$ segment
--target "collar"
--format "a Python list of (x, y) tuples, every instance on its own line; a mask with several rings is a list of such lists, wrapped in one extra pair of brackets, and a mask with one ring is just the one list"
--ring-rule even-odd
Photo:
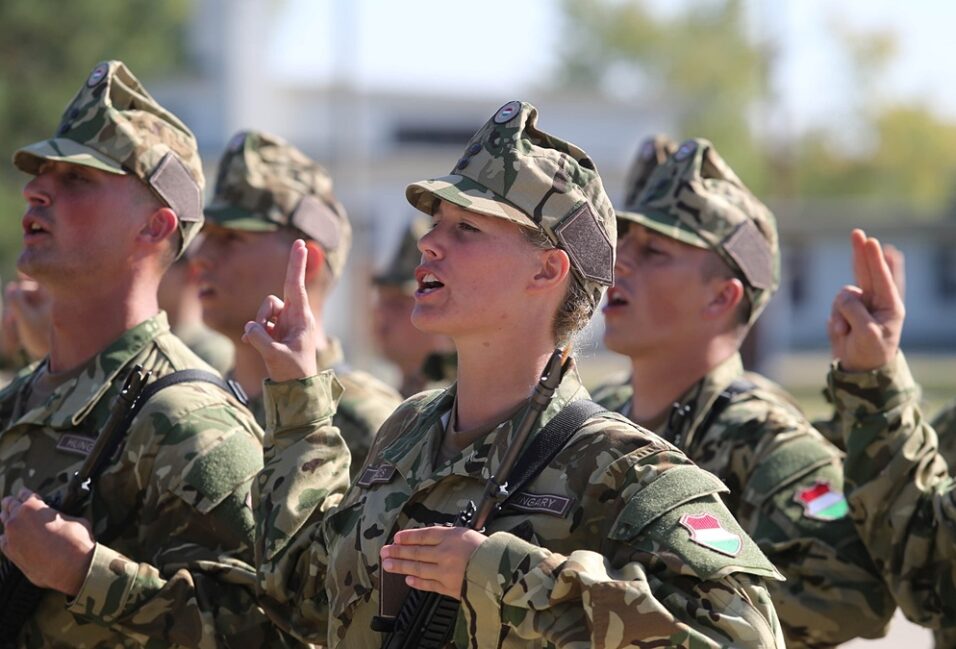
[(689, 449), (699, 427), (707, 415), (718, 396), (737, 378), (743, 375), (743, 364), (739, 353), (735, 353), (713, 369), (684, 393), (672, 406), (668, 418), (660, 430), (655, 431), (661, 436), (683, 450)]
[[(452, 407), (457, 391), (457, 383), (441, 393), (433, 400), (424, 406), (419, 416), (414, 418), (411, 422), (381, 454), (382, 459), (394, 465), (415, 491), (426, 488), (448, 475), (466, 475), (484, 482), (496, 471), (507, 449), (513, 441), (515, 430), (526, 409), (521, 407), (513, 417), (503, 422), (486, 435), (467, 446), (454, 459), (439, 467), (434, 467), (432, 459), (443, 437), (445, 427), (441, 417)], [(582, 384), (576, 368), (572, 366), (566, 374), (527, 442), (571, 401), (590, 397)]]
[(133, 360), (158, 336), (169, 331), (167, 315), (163, 311), (126, 331), (92, 359), (81, 374), (65, 382), (55, 389), (45, 404), (23, 415), (17, 422), (49, 425), (54, 428), (68, 428), (77, 426), (90, 414), (104, 396), (112, 388), (118, 377)]

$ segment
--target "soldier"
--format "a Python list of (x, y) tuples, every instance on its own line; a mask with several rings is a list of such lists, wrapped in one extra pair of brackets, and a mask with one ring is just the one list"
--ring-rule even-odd
[[(457, 385), (409, 398), (380, 429), (363, 472), (340, 501), (346, 471), (338, 451), (342, 443), (331, 423), (340, 389), (331, 372), (319, 374), (308, 345), (310, 321), (303, 281), (306, 249), (295, 243), (282, 302), (272, 297), (247, 326), (246, 339), (262, 353), (272, 380), (265, 385), (270, 420), (265, 467), (256, 482), (259, 572), (263, 606), (299, 632), (319, 641), (327, 615), (330, 647), (377, 647), (383, 638), (369, 627), (381, 606), (390, 611), (402, 601), (402, 584), (461, 599), (454, 644), (487, 647), (572, 646), (783, 647), (780, 628), (762, 580), (778, 575), (718, 499), (725, 487), (660, 438), (612, 413), (592, 414), (533, 480), (483, 531), (443, 526), (470, 500), (478, 501), (486, 477), (499, 466), (531, 391), (556, 344), (562, 345), (585, 324), (613, 276), (615, 225), (613, 211), (592, 162), (580, 148), (538, 129), (536, 108), (515, 100), (503, 106), (472, 138), (450, 176), (411, 184), (405, 193), (413, 206), (432, 216), (433, 228), (421, 238), (413, 323), (422, 330), (451, 336), (460, 359)], [(589, 397), (574, 370), (569, 370), (537, 426), (535, 436), (570, 403)], [(378, 584), (382, 575), (406, 575), (383, 591)]]
[[(615, 284), (609, 289), (605, 315), (605, 345), (631, 360), (632, 374), (629, 381), (597, 389), (594, 400), (654, 431), (686, 453), (691, 460), (721, 478), (731, 491), (722, 497), (730, 510), (788, 581), (769, 585), (789, 647), (830, 647), (855, 637), (880, 637), (894, 610), (893, 601), (846, 514), (840, 453), (823, 439), (773, 383), (744, 375), (738, 348), (778, 285), (779, 257), (774, 216), (743, 184), (707, 140), (687, 140), (647, 177), (646, 186), (617, 212), (619, 231)], [(656, 160), (652, 144), (641, 157)]]
[(410, 317), (415, 303), (414, 296), (417, 286), (414, 274), (420, 259), (420, 253), (417, 248), (418, 240), (430, 229), (430, 220), (421, 215), (410, 222), (389, 265), (372, 279), (375, 289), (375, 304), (373, 312), (374, 333), (380, 350), (385, 357), (398, 368), (401, 374), (400, 394), (406, 398), (424, 390), (444, 387), (453, 381), (456, 369), (456, 359), (451, 342), (447, 337), (420, 331), (412, 325)]
[(316, 325), (314, 345), (321, 369), (334, 368), (345, 389), (335, 421), (352, 452), (354, 470), (361, 466), (376, 430), (401, 401), (398, 393), (369, 374), (351, 369), (345, 363), (339, 342), (325, 333), (323, 318), (327, 297), (345, 267), (351, 242), (351, 228), (345, 210), (332, 193), (332, 182), (325, 169), (280, 138), (259, 131), (237, 132), (221, 158), (214, 197), (205, 210), (207, 221), (204, 236), (194, 260), (198, 269), (203, 318), (208, 326), (232, 340), (236, 347), (235, 364), (231, 374), (250, 397), (250, 407), (263, 427), (267, 419), (262, 400), (262, 382), (266, 377), (266, 367), (254, 349), (240, 343), (244, 326), (267, 295), (280, 292), (291, 243), (298, 238), (306, 239), (309, 253), (306, 279)]
[(255, 603), (250, 482), (261, 466), (261, 431), (236, 399), (216, 385), (193, 381), (168, 387), (149, 400), (128, 427), (119, 457), (98, 477), (82, 519), (61, 515), (37, 496), (56, 494), (85, 458), (131, 368), (140, 363), (156, 378), (187, 368), (210, 369), (169, 332), (166, 316), (157, 307), (157, 288), (165, 268), (184, 250), (201, 226), (202, 173), (194, 136), (180, 120), (156, 103), (122, 62), (108, 60), (97, 65), (67, 108), (55, 136), (16, 151), (14, 165), (33, 176), (23, 190), (28, 206), (23, 219), (23, 248), (17, 265), (50, 293), (52, 326), (49, 357), (20, 373), (0, 395), (0, 521), (3, 525), (0, 549), (35, 584), (47, 590), (34, 614), (26, 621), (14, 645), (22, 647), (226, 647), (261, 647), (273, 642), (275, 631)]
[(908, 620), (936, 629), (937, 646), (951, 646), (956, 634), (956, 481), (938, 449), (937, 433), (921, 417), (918, 391), (899, 347), (905, 310), (878, 241), (855, 229), (852, 240), (856, 286), (845, 287), (835, 298), (829, 328), (836, 357), (827, 380), (842, 423), (847, 452), (844, 469), (852, 516), (860, 534)]

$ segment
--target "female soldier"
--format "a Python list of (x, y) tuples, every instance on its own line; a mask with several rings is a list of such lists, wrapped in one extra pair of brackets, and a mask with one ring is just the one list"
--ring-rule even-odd
[[(537, 111), (529, 103), (509, 102), (475, 135), (451, 175), (410, 185), (406, 194), (412, 205), (433, 216), (433, 228), (421, 238), (414, 324), (422, 330), (451, 336), (458, 350), (459, 376), (456, 386), (411, 397), (383, 424), (356, 482), (341, 496), (348, 470), (343, 442), (330, 421), (340, 389), (331, 373), (316, 374), (302, 283), (306, 253), (298, 241), (292, 249), (284, 301), (270, 296), (246, 330), (246, 339), (260, 351), (271, 373), (265, 389), (268, 418), (265, 466), (257, 481), (257, 559), (263, 604), (277, 621), (307, 639), (345, 647), (377, 647), (383, 643), (379, 613), (395, 612), (409, 586), (461, 600), (453, 643), (475, 647), (783, 646), (778, 621), (760, 578), (779, 576), (718, 500), (723, 485), (653, 434), (611, 413), (593, 414), (530, 482), (479, 531), (447, 525), (469, 500), (475, 501), (511, 444), (526, 402), (554, 349), (584, 325), (613, 277), (615, 217), (595, 168), (582, 150), (536, 128)], [(567, 373), (531, 434), (533, 439), (568, 403), (589, 398), (573, 369)]]

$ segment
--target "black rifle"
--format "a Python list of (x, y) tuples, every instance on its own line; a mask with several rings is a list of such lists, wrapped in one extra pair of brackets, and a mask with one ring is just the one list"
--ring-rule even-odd
[[(80, 468), (71, 478), (62, 494), (45, 499), (48, 505), (69, 516), (79, 516), (83, 513), (93, 482), (107, 466), (119, 448), (150, 374), (137, 364), (130, 373), (112, 408), (109, 418), (97, 437), (93, 447)], [(33, 614), (45, 591), (28, 580), (15, 564), (3, 556), (0, 560), (0, 648), (14, 647), (22, 626)]]
[[(471, 501), (458, 515), (453, 525), (482, 531), (489, 518), (511, 494), (507, 482), (528, 437), (551, 400), (569, 364), (568, 353), (558, 349), (551, 356), (523, 414), (512, 441), (495, 474), (489, 478), (478, 507)], [(403, 602), (396, 618), (376, 617), (372, 627), (388, 633), (382, 645), (383, 649), (441, 649), (449, 643), (456, 622), (460, 603), (457, 599), (435, 593), (411, 589)]]

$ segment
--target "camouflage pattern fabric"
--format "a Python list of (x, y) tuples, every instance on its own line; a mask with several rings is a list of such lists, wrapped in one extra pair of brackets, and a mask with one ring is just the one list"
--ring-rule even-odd
[(907, 618), (918, 624), (940, 630), (947, 639), (956, 638), (956, 481), (939, 451), (936, 431), (923, 419), (918, 402), (919, 392), (903, 356), (899, 354), (893, 362), (875, 372), (843, 373), (836, 364), (830, 371), (828, 382), (843, 425), (847, 454), (844, 470), (852, 516), (860, 535)]
[(256, 131), (242, 131), (233, 136), (220, 161), (213, 199), (205, 209), (205, 216), (212, 222), (231, 229), (254, 231), (275, 231), (282, 227), (295, 228), (306, 238), (316, 241), (322, 248), (333, 277), (339, 277), (344, 270), (352, 240), (351, 226), (344, 208), (333, 193), (333, 182), (326, 169), (280, 137)]
[(177, 213), (182, 240), (181, 253), (200, 230), (203, 221), (201, 207), (204, 178), (195, 137), (185, 124), (156, 101), (121, 61), (105, 61), (96, 65), (85, 82), (64, 112), (54, 137), (22, 148), (15, 152), (12, 162), (23, 171), (35, 176), (44, 161), (63, 161), (121, 175), (132, 174), (149, 186), (161, 201)]
[(440, 200), (445, 200), (470, 211), (511, 221), (525, 227), (542, 231), (555, 246), (565, 250), (570, 258), (573, 276), (596, 306), (600, 301), (606, 288), (612, 284), (616, 236), (616, 224), (614, 212), (594, 163), (582, 149), (543, 131), (537, 127), (537, 108), (525, 102), (513, 101), (506, 104), (472, 137), (463, 154), (449, 175), (411, 184), (406, 189), (406, 198), (412, 206), (429, 215), (433, 214)]
[[(716, 496), (725, 490), (719, 480), (699, 469), (673, 447), (621, 417), (608, 413), (590, 419), (511, 507), (490, 522), (488, 539), (469, 560), (454, 644), (458, 647), (719, 647), (783, 647), (782, 633), (762, 579), (778, 579), (778, 574)], [(324, 640), (327, 624), (329, 647), (378, 647), (383, 637), (369, 626), (379, 607), (380, 548), (400, 529), (450, 522), (469, 498), (477, 500), (510, 441), (518, 414), (440, 466), (432, 465), (446, 428), (443, 418), (454, 400), (455, 388), (421, 394), (405, 402), (379, 430), (363, 471), (342, 498), (347, 476), (341, 437), (331, 424), (341, 387), (328, 372), (299, 381), (266, 384), (267, 428), (265, 466), (254, 487), (261, 602), (277, 620), (314, 641)], [(567, 402), (588, 396), (574, 372), (568, 373), (539, 425), (544, 426)], [(691, 527), (701, 521), (716, 537), (693, 541)]]
[[(346, 443), (351, 456), (350, 473), (352, 478), (364, 463), (376, 433), (384, 422), (400, 404), (402, 400), (394, 389), (367, 373), (351, 369), (346, 365), (339, 341), (329, 337), (329, 346), (317, 354), (317, 366), (321, 369), (335, 369), (337, 378), (345, 391), (340, 398), (333, 423), (339, 430)], [(248, 404), (259, 424), (264, 427), (266, 423), (264, 396), (260, 394), (257, 398), (251, 398)]]
[[(854, 529), (841, 494), (843, 487), (841, 455), (811, 427), (802, 414), (763, 385), (777, 386), (765, 378), (755, 389), (734, 396), (725, 408), (702, 429), (718, 396), (736, 379), (744, 375), (739, 354), (722, 363), (679, 398), (666, 421), (654, 431), (683, 451), (695, 463), (718, 476), (731, 490), (722, 497), (731, 512), (788, 581), (768, 584), (789, 647), (830, 647), (856, 637), (881, 637), (896, 607)], [(631, 384), (618, 382), (595, 389), (595, 401), (616, 412), (629, 413), (632, 394)]]
[[(131, 424), (118, 461), (101, 474), (86, 512), (98, 541), (88, 574), (75, 600), (53, 591), (46, 592), (35, 615), (26, 624), (17, 645), (24, 648), (59, 647), (255, 647), (288, 645), (255, 604), (255, 574), (253, 570), (253, 520), (249, 502), (251, 481), (261, 467), (261, 431), (236, 401), (216, 387), (205, 383), (186, 383), (164, 389), (148, 402)], [(42, 405), (23, 412), (35, 374), (26, 369), (0, 395), (0, 496), (12, 495), (23, 486), (45, 495), (57, 492), (81, 463), (132, 366), (137, 363), (152, 371), (154, 379), (183, 368), (210, 369), (169, 332), (165, 314), (160, 314), (129, 330), (95, 357), (81, 374), (59, 386)]]
[(232, 343), (224, 336), (215, 332), (203, 325), (191, 325), (183, 327), (177, 327), (173, 332), (192, 352), (222, 375), (227, 374), (233, 366), (234, 358), (234, 351)]
[[(779, 285), (780, 277), (780, 257), (775, 217), (769, 209), (748, 189), (707, 139), (686, 140), (663, 164), (655, 164), (660, 151), (646, 161), (645, 167), (652, 168), (649, 176), (640, 169), (632, 172), (632, 179), (643, 188), (616, 213), (619, 221), (636, 223), (686, 244), (715, 251), (742, 281), (750, 304), (749, 323), (755, 321)], [(666, 141), (660, 145), (666, 150)], [(630, 190), (628, 198), (636, 193)]]

